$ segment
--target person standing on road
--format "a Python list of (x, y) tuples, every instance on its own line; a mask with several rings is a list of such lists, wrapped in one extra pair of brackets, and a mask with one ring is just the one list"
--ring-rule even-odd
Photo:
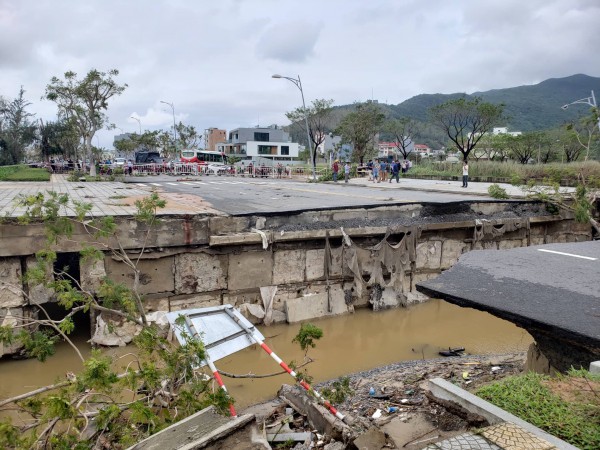
[(463, 188), (467, 188), (468, 186), (468, 174), (469, 168), (467, 160), (465, 159), (463, 163), (462, 174), (463, 185), (462, 186)]
[(373, 173), (372, 175), (373, 167), (374, 165), (372, 160), (369, 160), (367, 164), (367, 168), (369, 176), (369, 177), (368, 181), (372, 181)]
[(395, 178), (397, 183), (399, 183), (399, 164), (398, 160), (395, 160), (392, 164), (391, 171), (392, 169), (392, 176), (389, 181), (391, 183), (393, 178)]
[(379, 167), (380, 171), (379, 176), (380, 181), (384, 182), (386, 181), (387, 169), (385, 160), (382, 160)]
[(333, 177), (333, 181), (336, 182), (337, 182), (339, 169), (339, 164), (338, 160), (335, 160), (332, 166)]
[(349, 162), (348, 161), (345, 163), (344, 170), (345, 183), (348, 183), (349, 178), (350, 174), (351, 167)]
[(378, 176), (379, 178), (379, 163), (377, 160), (373, 162), (372, 173), (372, 181), (375, 183), (379, 183)]

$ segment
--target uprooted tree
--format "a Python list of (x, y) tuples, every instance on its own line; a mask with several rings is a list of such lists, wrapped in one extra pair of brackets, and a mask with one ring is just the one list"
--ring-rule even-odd
[(524, 189), (530, 196), (546, 203), (551, 211), (557, 213), (561, 210), (566, 211), (573, 214), (576, 221), (580, 223), (589, 223), (595, 232), (596, 236), (600, 236), (600, 224), (595, 216), (598, 214), (597, 206), (600, 195), (600, 180), (596, 178), (589, 176), (583, 170), (578, 173), (578, 179), (576, 187), (574, 191), (570, 191), (565, 189), (561, 189), (559, 182), (555, 180), (546, 179), (541, 182), (530, 180)]
[[(53, 319), (42, 304), (36, 302), (37, 312), (27, 317), (16, 317), (0, 326), (0, 343), (19, 349), (25, 355), (43, 361), (54, 353), (55, 345), (61, 341), (70, 345), (81, 361), (81, 373), (67, 373), (65, 378), (47, 386), (0, 401), (0, 448), (30, 449), (35, 448), (85, 449), (90, 448), (125, 448), (209, 405), (213, 405), (224, 415), (234, 400), (224, 390), (218, 389), (200, 368), (200, 362), (206, 358), (202, 342), (185, 333), (184, 323), (178, 323), (184, 343), (178, 344), (167, 339), (167, 330), (145, 312), (144, 301), (138, 290), (141, 272), (138, 266), (151, 232), (158, 221), (157, 212), (166, 203), (155, 193), (136, 202), (140, 249), (130, 250), (121, 242), (118, 225), (112, 217), (93, 217), (91, 204), (71, 200), (68, 195), (49, 192), (19, 198), (19, 203), (27, 212), (18, 220), (23, 224), (39, 222), (44, 224), (47, 238), (44, 248), (36, 253), (36, 263), (28, 268), (21, 285), (11, 285), (0, 279), (0, 284), (27, 297), (31, 295), (33, 287), (45, 289), (66, 311), (61, 319)], [(79, 311), (101, 314), (109, 325), (108, 331), (125, 321), (136, 326), (138, 333), (133, 339), (136, 349), (115, 360), (95, 350), (89, 358), (84, 357), (70, 337), (76, 328), (74, 317)], [(82, 264), (90, 268), (108, 255), (127, 266), (133, 275), (133, 287), (129, 288), (105, 278), (93, 288), (83, 284), (72, 276), (68, 267), (59, 267), (56, 250), (65, 242), (70, 246), (79, 246)], [(14, 423), (3, 411), (18, 416)], [(243, 377), (275, 376), (279, 373), (261, 376), (250, 374)], [(22, 286), (30, 286), (27, 293)]]

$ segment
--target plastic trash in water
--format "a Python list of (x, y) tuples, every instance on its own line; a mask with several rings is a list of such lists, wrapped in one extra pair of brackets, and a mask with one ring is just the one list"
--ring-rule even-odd
[(369, 395), (372, 396), (376, 395), (375, 394), (375, 389), (372, 387), (370, 387), (369, 391)]
[(388, 409), (388, 413), (394, 413), (398, 411), (400, 409), (397, 407), (389, 407)]
[(376, 410), (371, 417), (374, 419), (380, 418), (382, 415), (382, 411), (380, 409), (376, 409)]

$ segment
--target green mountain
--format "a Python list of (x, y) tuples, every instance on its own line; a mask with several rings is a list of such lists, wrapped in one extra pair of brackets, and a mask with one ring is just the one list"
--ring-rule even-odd
[(422, 94), (411, 98), (397, 105), (385, 105), (384, 107), (392, 117), (411, 117), (423, 121), (427, 121), (427, 111), (430, 107), (464, 95), (468, 98), (480, 97), (485, 101), (493, 103), (503, 103), (505, 107), (506, 122), (497, 126), (508, 126), (511, 131), (529, 131), (547, 129), (559, 126), (567, 121), (588, 113), (590, 108), (585, 105), (573, 105), (567, 110), (562, 110), (561, 106), (579, 99), (590, 96), (590, 92), (594, 90), (595, 94), (600, 95), (600, 78), (579, 74), (568, 77), (548, 79), (538, 84), (501, 89), (497, 89), (469, 94)]

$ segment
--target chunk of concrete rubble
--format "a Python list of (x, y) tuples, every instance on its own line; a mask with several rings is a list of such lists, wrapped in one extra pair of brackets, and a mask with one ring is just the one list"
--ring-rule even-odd
[(104, 319), (103, 314), (99, 314), (96, 319), (96, 326), (90, 342), (97, 345), (110, 346), (124, 346), (133, 340), (133, 337), (140, 333), (142, 329), (142, 326), (122, 318), (116, 320), (110, 319)]
[(265, 317), (265, 311), (261, 305), (244, 303), (239, 306), (239, 310), (241, 314), (253, 324), (258, 324), (262, 322)]
[(352, 441), (356, 436), (354, 431), (347, 425), (336, 417), (324, 407), (319, 404), (303, 390), (296, 386), (283, 384), (278, 393), (279, 396), (294, 409), (307, 418), (312, 427), (320, 432), (337, 441), (348, 442)]
[(353, 441), (353, 444), (359, 449), (380, 450), (387, 447), (387, 442), (386, 435), (381, 431), (378, 428), (372, 427)]
[(324, 450), (343, 450), (347, 447), (341, 442), (336, 441), (325, 445), (323, 449)]

